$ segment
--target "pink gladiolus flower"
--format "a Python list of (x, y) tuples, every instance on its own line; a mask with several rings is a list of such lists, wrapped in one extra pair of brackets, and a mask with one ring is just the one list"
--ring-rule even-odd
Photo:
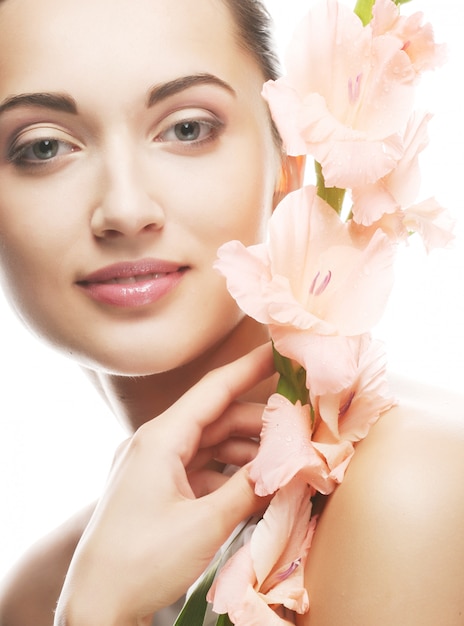
[[(406, 129), (403, 140), (405, 148), (404, 154), (393, 171), (375, 183), (361, 187), (352, 189), (353, 204), (352, 209), (354, 222), (368, 228), (363, 235), (369, 237), (380, 227), (393, 240), (405, 240), (411, 231), (418, 232), (422, 237), (427, 251), (437, 247), (445, 247), (453, 238), (454, 221), (445, 209), (432, 198), (415, 205), (410, 204), (416, 199), (420, 186), (420, 175), (418, 161), (418, 156), (428, 143), (427, 124), (431, 116), (427, 114), (412, 116)], [(360, 236), (361, 230), (351, 229)]]
[(341, 482), (354, 450), (353, 444), (366, 436), (370, 428), (382, 414), (393, 406), (394, 402), (389, 393), (386, 377), (386, 359), (382, 344), (372, 341), (366, 334), (361, 341), (358, 357), (356, 378), (352, 386), (338, 393), (319, 396), (311, 395), (311, 405), (293, 404), (281, 395), (275, 394), (270, 398), (263, 415), (263, 425), (259, 453), (250, 466), (250, 477), (255, 483), (256, 494), (269, 495), (290, 482), (296, 476), (321, 493), (328, 494)]
[(431, 117), (431, 114), (413, 115), (409, 121), (401, 141), (404, 147), (404, 153), (394, 169), (384, 177), (369, 185), (354, 187), (352, 191), (353, 204), (352, 211), (354, 221), (364, 226), (369, 226), (381, 219), (384, 214), (391, 214), (411, 204), (416, 199), (420, 186), (420, 173), (418, 161), (418, 156), (428, 143), (427, 124)]
[(403, 222), (406, 228), (421, 235), (423, 242), (428, 253), (432, 248), (442, 247), (446, 247), (454, 238), (453, 230), (455, 222), (448, 212), (442, 207), (437, 202), (433, 197), (405, 210)]
[(394, 240), (407, 238), (410, 231), (418, 232), (422, 237), (427, 250), (438, 247), (445, 247), (454, 237), (453, 233), (454, 221), (445, 209), (432, 198), (412, 206), (420, 188), (420, 175), (418, 163), (418, 156), (428, 143), (426, 128), (431, 115), (425, 114), (421, 116), (415, 114), (409, 122), (404, 137), (405, 151), (396, 168), (384, 178), (373, 184), (358, 188), (352, 189), (353, 205), (352, 209), (353, 221), (367, 227), (373, 226), (371, 234), (379, 227)]
[(407, 240), (410, 234), (415, 232), (421, 236), (427, 252), (437, 248), (445, 248), (456, 238), (453, 232), (455, 221), (447, 210), (440, 205), (435, 198), (430, 198), (404, 210), (400, 209), (391, 214), (385, 214), (370, 227), (359, 226), (354, 221), (350, 221), (350, 229), (356, 237), (368, 239), (377, 229), (382, 229), (392, 241)]
[(325, 458), (331, 476), (337, 483), (341, 483), (354, 450), (353, 444), (366, 437), (371, 427), (380, 416), (396, 404), (390, 394), (386, 376), (386, 356), (382, 343), (365, 338), (360, 352), (357, 376), (353, 385), (339, 393), (316, 397), (311, 393), (311, 402), (315, 416), (315, 426), (312, 438), (314, 448)]
[[(316, 413), (320, 418), (321, 424), (325, 424), (333, 441), (344, 440), (355, 442), (365, 438), (371, 426), (377, 421), (378, 417), (394, 405), (394, 400), (390, 395), (386, 372), (386, 353), (382, 343), (365, 336), (359, 355), (357, 375), (352, 387), (336, 394), (317, 397), (311, 394), (311, 401)], [(316, 426), (313, 440), (324, 441)]]
[(390, 0), (376, 0), (373, 10), (373, 18), (371, 24), (374, 36), (381, 36), (387, 34), (397, 36), (402, 41), (402, 50), (407, 54), (416, 73), (433, 69), (443, 64), (446, 54), (446, 46), (435, 43), (431, 24), (422, 25), (423, 14), (419, 11), (409, 16), (400, 16), (400, 11), (398, 6)]
[[(312, 442), (313, 420), (309, 405), (294, 404), (279, 394), (274, 394), (269, 399), (263, 415), (263, 427), (261, 435), (261, 445), (257, 456), (251, 464), (250, 469), (250, 477), (255, 483), (255, 490), (258, 495), (263, 496), (271, 494), (290, 483), (295, 476), (304, 481), (318, 491), (325, 494), (331, 493), (337, 484), (332, 476), (324, 458), (314, 446)], [(353, 450), (349, 450), (350, 457)]]
[(306, 187), (287, 196), (275, 210), (269, 224), (269, 236), (266, 243), (247, 247), (236, 241), (225, 244), (218, 252), (219, 259), (215, 266), (226, 277), (228, 289), (245, 313), (268, 325), (277, 350), (282, 354), (300, 363), (307, 370), (307, 385), (317, 396), (329, 392), (337, 392), (350, 385), (355, 374), (359, 335), (370, 330), (380, 317), (392, 286), (393, 247), (387, 236), (380, 231), (376, 232), (367, 243), (359, 243), (351, 234), (350, 229), (326, 203), (318, 197), (313, 187)]
[[(393, 241), (406, 240), (411, 231), (419, 233), (423, 239), (427, 252), (434, 248), (447, 246), (454, 238), (453, 231), (454, 221), (445, 209), (439, 205), (434, 197), (412, 206), (420, 189), (420, 175), (418, 159), (419, 155), (428, 143), (427, 124), (431, 116), (427, 114), (417, 115), (411, 117), (405, 131), (404, 140), (405, 150), (395, 169), (375, 183), (352, 189), (353, 204), (352, 209), (354, 223), (350, 225), (353, 234), (369, 239), (377, 229), (381, 228)], [(356, 226), (358, 224), (365, 227), (364, 231)]]
[(249, 542), (232, 557), (221, 571), (210, 592), (208, 598), (213, 604), (213, 610), (220, 614), (228, 613), (235, 626), (281, 626), (291, 624), (287, 620), (280, 618), (270, 606), (281, 605), (292, 611), (306, 613), (309, 607), (308, 597), (303, 580), (304, 569), (315, 527), (315, 519), (310, 520), (311, 508), (311, 491), (305, 483), (295, 480), (274, 497), (263, 518), (258, 524)]
[(361, 20), (347, 7), (332, 0), (327, 0), (312, 9), (295, 34), (287, 59), (287, 75), (279, 80), (266, 83), (263, 91), (288, 153), (293, 155), (310, 154), (321, 164), (326, 186), (330, 187), (351, 188), (372, 184), (389, 173), (403, 154), (401, 136), (412, 109), (414, 89), (418, 71), (433, 65), (439, 56), (430, 29), (418, 26), (416, 18), (403, 21), (395, 20), (397, 9), (392, 0), (378, 0), (375, 29), (370, 25), (363, 27)]

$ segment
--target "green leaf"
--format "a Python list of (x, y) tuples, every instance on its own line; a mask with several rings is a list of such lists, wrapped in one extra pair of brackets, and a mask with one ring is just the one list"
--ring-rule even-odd
[(283, 356), (273, 347), (274, 357), (274, 361), (276, 369), (280, 376), (277, 386), (277, 392), (289, 400), (294, 404), (299, 400), (303, 405), (307, 403), (308, 399), (308, 391), (306, 387), (306, 373), (305, 369), (288, 358)]
[[(250, 524), (256, 524), (259, 518), (254, 516), (241, 526), (231, 538), (227, 547), (208, 568), (190, 596), (185, 603), (173, 626), (203, 626), (205, 616), (208, 604), (206, 597), (218, 570), (230, 557), (233, 553), (237, 542)], [(229, 622), (224, 622), (224, 626), (228, 626)]]
[(173, 626), (202, 626), (205, 616), (208, 603), (206, 599), (207, 594), (212, 584), (221, 559), (219, 558), (214, 562), (206, 572), (204, 576), (184, 605)]
[(227, 614), (222, 614), (224, 615), (220, 615), (216, 623), (216, 626), (233, 626), (233, 624)]
[(317, 192), (319, 196), (324, 200), (340, 215), (343, 207), (343, 203), (345, 195), (345, 189), (334, 187), (330, 188), (326, 188), (321, 166), (318, 162), (315, 162)]

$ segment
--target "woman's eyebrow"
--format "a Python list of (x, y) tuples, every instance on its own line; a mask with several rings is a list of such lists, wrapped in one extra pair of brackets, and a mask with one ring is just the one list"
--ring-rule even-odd
[[(75, 100), (67, 94), (59, 93), (38, 92), (21, 94), (8, 97), (0, 104), (0, 114), (5, 111), (19, 107), (35, 106), (36, 107), (47, 108), (73, 114), (77, 114), (78, 110)], [(149, 92), (147, 100), (147, 108), (151, 107), (163, 100), (182, 91), (197, 85), (204, 84), (216, 85), (224, 89), (235, 96), (236, 92), (230, 85), (221, 79), (211, 74), (196, 74), (178, 78), (171, 81), (154, 86)]]
[(197, 85), (215, 85), (224, 89), (235, 96), (236, 92), (228, 83), (217, 77), (211, 74), (205, 73), (201, 73), (177, 78), (171, 81), (154, 86), (149, 92), (147, 100), (147, 108), (151, 107), (163, 100), (171, 96)]
[(70, 95), (59, 93), (52, 93), (41, 92), (37, 93), (28, 93), (11, 96), (5, 99), (0, 105), (0, 114), (6, 111), (17, 107), (32, 106), (51, 109), (65, 112), (73, 114), (77, 114), (77, 106), (75, 101)]

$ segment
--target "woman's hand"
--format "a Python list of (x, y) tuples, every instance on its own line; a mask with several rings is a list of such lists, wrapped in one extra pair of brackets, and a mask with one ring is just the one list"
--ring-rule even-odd
[(258, 445), (252, 438), (258, 437), (261, 426), (262, 405), (237, 403), (237, 398), (274, 372), (270, 345), (257, 349), (239, 360), (211, 372), (164, 413), (141, 427), (118, 451), (105, 491), (74, 555), (57, 608), (55, 624), (60, 626), (123, 625), (148, 623), (155, 612), (179, 598), (204, 570), (218, 549), (239, 522), (262, 508), (265, 502), (255, 495), (244, 466), (229, 479), (211, 467), (211, 461), (242, 466), (254, 458)]

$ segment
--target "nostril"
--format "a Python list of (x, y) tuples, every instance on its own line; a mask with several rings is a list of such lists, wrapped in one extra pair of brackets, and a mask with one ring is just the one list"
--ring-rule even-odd
[(121, 236), (123, 234), (117, 230), (113, 229), (107, 229), (101, 232), (101, 234), (97, 235), (98, 238), (104, 238), (112, 240), (117, 238)]
[(162, 225), (157, 223), (150, 223), (143, 227), (142, 230), (144, 232), (149, 232), (149, 233), (157, 231), (162, 227)]
[(93, 234), (100, 238), (115, 239), (120, 236), (133, 237), (145, 234), (153, 234), (163, 228), (165, 221), (164, 211), (159, 205), (148, 197), (127, 199), (122, 193), (116, 197), (114, 193), (106, 195), (96, 206), (91, 217), (91, 227)]
[[(100, 232), (95, 236), (100, 239), (115, 240), (122, 237), (126, 236), (125, 232), (121, 230), (115, 229), (105, 229)], [(139, 234), (145, 233), (150, 234), (160, 231), (161, 226), (155, 223), (151, 223), (144, 226), (140, 229)]]

